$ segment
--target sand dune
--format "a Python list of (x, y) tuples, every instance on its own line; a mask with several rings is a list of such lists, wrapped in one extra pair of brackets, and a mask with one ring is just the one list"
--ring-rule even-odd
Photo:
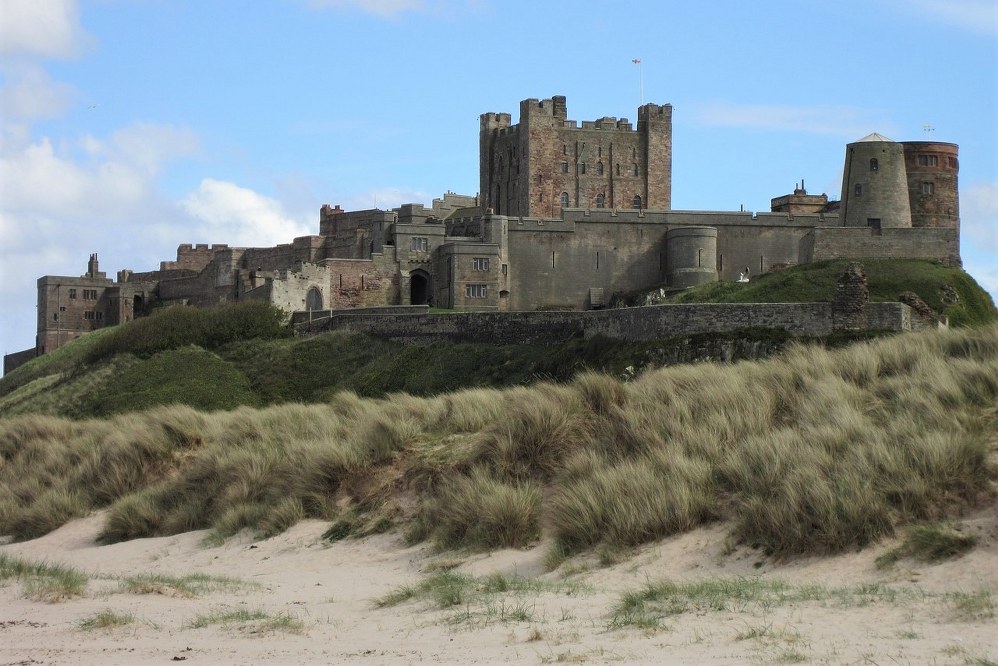
[[(544, 571), (545, 547), (485, 554), (434, 553), (428, 545), (406, 547), (396, 533), (328, 544), (320, 538), (328, 524), (309, 520), (278, 536), (261, 541), (239, 536), (217, 546), (206, 545), (204, 531), (102, 546), (94, 544), (102, 516), (77, 520), (37, 540), (0, 546), (0, 554), (37, 562), (60, 563), (91, 575), (84, 595), (52, 603), (31, 598), (21, 580), (7, 579), (0, 588), (0, 664), (92, 663), (119, 664), (177, 661), (216, 664), (364, 662), (374, 664), (443, 663), (697, 663), (962, 664), (998, 662), (998, 506), (993, 505), (962, 522), (979, 537), (979, 545), (964, 557), (934, 566), (905, 560), (888, 569), (876, 569), (874, 561), (891, 543), (839, 556), (775, 563), (747, 546), (729, 547), (724, 526), (711, 526), (614, 556), (592, 554), (570, 560), (553, 572)], [(623, 593), (665, 578), (676, 582), (732, 580), (786, 581), (792, 590), (822, 585), (809, 599), (757, 601), (733, 598), (697, 601), (662, 618), (658, 627), (621, 625), (612, 618)], [(450, 567), (465, 575), (484, 578), (496, 573), (539, 580), (538, 589), (482, 594), (472, 584), (460, 604), (441, 609), (425, 598), (379, 609), (375, 600)], [(238, 583), (189, 597), (168, 586), (139, 593), (122, 590), (122, 578), (139, 575), (185, 576), (193, 573), (236, 578)], [(80, 628), (104, 610), (132, 620), (112, 628)], [(220, 620), (241, 610), (243, 619)]]

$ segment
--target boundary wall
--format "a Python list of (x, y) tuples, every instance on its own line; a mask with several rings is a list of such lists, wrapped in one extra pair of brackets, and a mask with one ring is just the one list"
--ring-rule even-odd
[[(825, 336), (845, 328), (837, 325), (832, 303), (794, 303), (754, 304), (673, 304), (581, 312), (469, 312), (446, 314), (359, 313), (334, 311), (314, 314), (310, 323), (306, 313), (296, 313), (293, 320), (298, 334), (338, 331), (363, 333), (405, 344), (467, 343), (504, 344), (557, 344), (573, 338), (587, 339), (598, 336), (631, 341), (648, 341), (680, 336), (709, 333), (728, 333), (746, 329), (764, 329), (784, 331), (792, 336), (811, 337)], [(866, 307), (865, 330), (892, 331), (916, 330), (925, 326), (918, 317), (912, 317), (911, 308), (901, 303), (869, 303)]]

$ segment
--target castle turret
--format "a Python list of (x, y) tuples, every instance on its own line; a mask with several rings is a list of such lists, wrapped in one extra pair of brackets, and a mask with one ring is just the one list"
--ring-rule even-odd
[(846, 227), (910, 228), (912, 224), (903, 145), (874, 132), (856, 143), (847, 144), (842, 186), (840, 217)]
[(912, 227), (959, 228), (958, 170), (958, 145), (950, 143), (917, 141), (919, 142), (902, 142), (904, 153), (908, 192), (911, 211)]

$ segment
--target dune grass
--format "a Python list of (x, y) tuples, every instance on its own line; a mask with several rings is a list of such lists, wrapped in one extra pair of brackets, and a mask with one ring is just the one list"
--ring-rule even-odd
[(32, 562), (0, 553), (0, 582), (16, 580), (21, 583), (25, 596), (42, 601), (55, 602), (83, 595), (89, 581), (89, 576), (76, 569), (54, 564)]
[(220, 609), (204, 614), (199, 614), (183, 624), (182, 629), (202, 629), (213, 625), (236, 626), (254, 634), (263, 634), (276, 632), (298, 634), (305, 633), (305, 624), (301, 619), (291, 613), (285, 612), (274, 614), (269, 613), (261, 609), (238, 609), (230, 610)]
[(503, 390), (473, 389), (427, 398), (398, 394), (371, 400), (343, 391), (321, 404), (292, 404), (209, 413), (178, 406), (83, 421), (34, 416), (0, 419), (0, 532), (26, 540), (98, 508), (110, 508), (101, 537), (108, 542), (208, 528), (220, 539), (246, 528), (262, 536), (278, 533), (304, 517), (337, 521), (336, 536), (376, 532), (399, 524), (412, 540), (431, 539), (443, 548), (489, 549), (530, 544), (544, 531), (552, 536), (560, 558), (591, 547), (625, 548), (721, 519), (731, 523), (734, 538), (779, 556), (860, 548), (904, 526), (943, 520), (993, 495), (998, 389), (998, 325), (983, 328), (909, 334), (835, 350), (797, 344), (780, 359), (731, 365), (699, 364), (648, 371), (626, 383), (605, 375), (586, 372), (567, 384), (543, 383)]
[(91, 631), (101, 629), (110, 629), (129, 625), (133, 623), (135, 619), (133, 614), (129, 613), (118, 613), (110, 609), (105, 609), (85, 618), (78, 623), (78, 629), (85, 631)]

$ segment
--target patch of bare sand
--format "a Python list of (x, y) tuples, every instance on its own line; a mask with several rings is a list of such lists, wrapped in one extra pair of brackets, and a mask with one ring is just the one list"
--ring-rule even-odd
[[(34, 541), (0, 546), (0, 554), (76, 567), (92, 577), (84, 596), (53, 604), (27, 599), (20, 582), (7, 580), (0, 589), (0, 664), (79, 663), (124, 664), (173, 660), (194, 663), (472, 663), (815, 663), (911, 663), (958, 664), (998, 662), (998, 635), (993, 604), (998, 600), (998, 514), (994, 505), (962, 521), (979, 536), (979, 546), (962, 558), (933, 566), (905, 560), (883, 571), (873, 562), (891, 543), (844, 555), (776, 562), (745, 546), (729, 547), (724, 526), (712, 526), (619, 554), (579, 556), (550, 573), (544, 569), (546, 546), (484, 554), (434, 553), (426, 546), (406, 547), (394, 533), (328, 544), (320, 538), (327, 524), (309, 520), (274, 538), (258, 541), (236, 536), (220, 546), (204, 545), (204, 531), (103, 546), (94, 544), (103, 518), (98, 515), (77, 521)], [(616, 627), (611, 619), (622, 594), (658, 580), (684, 582), (754, 578), (785, 581), (795, 586), (818, 585), (829, 591), (811, 599), (780, 603), (728, 601), (691, 604), (684, 612), (661, 616), (658, 628)], [(415, 585), (442, 567), (480, 578), (499, 572), (543, 581), (543, 590), (476, 596), (472, 588), (462, 604), (441, 610), (425, 599), (378, 609), (376, 600), (404, 585)], [(123, 592), (119, 580), (136, 575), (185, 576), (194, 573), (238, 578), (242, 584), (193, 596)], [(106, 609), (135, 619), (118, 628), (82, 630), (79, 623)], [(231, 611), (260, 611), (270, 620), (289, 619), (293, 621), (239, 620), (194, 629), (198, 617), (217, 620)], [(871, 594), (852, 594), (863, 585)]]

